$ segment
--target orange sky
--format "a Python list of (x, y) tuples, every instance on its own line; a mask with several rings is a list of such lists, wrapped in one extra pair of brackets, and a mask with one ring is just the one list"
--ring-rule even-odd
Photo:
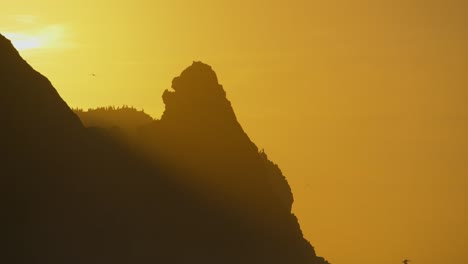
[(33, 1), (18, 0), (0, 4), (0, 30), (15, 41), (24, 57), (38, 70), (49, 77), (64, 99), (73, 107), (90, 107), (127, 104), (143, 109), (158, 118), (163, 110), (161, 95), (175, 77), (194, 60), (200, 60), (213, 66), (231, 101), (242, 125), (254, 141), (283, 169), (295, 194), (295, 209), (305, 235), (322, 255), (335, 264), (400, 263), (403, 258), (412, 259), (414, 264), (467, 263), (466, 245), (468, 240), (467, 194), (468, 180), (468, 49), (468, 2), (461, 0), (377, 0), (279, 1), (273, 0), (199, 1), (115, 1), (105, 0), (59, 1), (55, 0)]

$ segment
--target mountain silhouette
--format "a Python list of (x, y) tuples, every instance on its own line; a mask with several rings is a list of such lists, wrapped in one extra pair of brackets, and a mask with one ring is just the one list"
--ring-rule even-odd
[[(132, 110), (108, 109), (97, 120), (90, 117), (98, 112), (76, 110), (86, 127), (61, 98), (48, 80), (29, 66), (20, 56), (9, 40), (0, 35), (0, 87), (2, 114), (1, 184), (3, 252), (0, 256), (1, 263), (244, 263), (327, 263), (323, 258), (317, 257), (312, 246), (304, 239), (297, 220), (291, 212), (293, 197), (288, 184), (277, 165), (271, 162), (263, 151), (259, 152), (237, 121), (230, 103), (213, 70), (208, 65), (196, 62), (173, 81), (173, 91), (166, 91), (163, 96), (166, 108), (161, 120), (156, 120)], [(124, 132), (121, 138), (113, 136), (117, 126)], [(129, 116), (127, 120), (115, 116)]]

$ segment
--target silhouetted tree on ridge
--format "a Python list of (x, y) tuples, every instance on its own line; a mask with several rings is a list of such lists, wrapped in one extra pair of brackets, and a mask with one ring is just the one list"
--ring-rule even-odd
[(142, 110), (138, 110), (132, 106), (123, 105), (123, 106), (114, 107), (116, 106), (99, 107), (94, 109), (88, 109), (87, 111), (77, 108), (73, 110), (78, 116), (86, 127), (97, 127), (114, 130), (113, 134), (121, 132), (124, 133), (127, 138), (135, 138), (139, 127), (149, 124), (154, 120), (151, 116), (147, 114)]

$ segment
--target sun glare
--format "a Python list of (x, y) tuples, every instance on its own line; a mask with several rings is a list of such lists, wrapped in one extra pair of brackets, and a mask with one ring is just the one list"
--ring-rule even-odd
[(4, 35), (9, 39), (11, 40), (16, 49), (20, 50), (20, 51), (24, 50), (40, 48), (42, 45), (43, 47), (43, 42), (40, 37), (18, 33), (5, 33)]
[(32, 30), (19, 32), (8, 31), (3, 34), (6, 37), (11, 40), (16, 49), (20, 51), (36, 49), (58, 49), (70, 47), (72, 46), (71, 43), (65, 41), (64, 37), (65, 33), (65, 26), (58, 24), (44, 26), (36, 30)]

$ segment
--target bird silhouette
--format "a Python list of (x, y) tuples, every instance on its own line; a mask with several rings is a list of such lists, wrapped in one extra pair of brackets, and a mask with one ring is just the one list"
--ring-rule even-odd
[(93, 73), (89, 74), (94, 77), (95, 77), (97, 76)]
[(408, 264), (411, 260), (405, 259), (401, 262), (404, 264)]

